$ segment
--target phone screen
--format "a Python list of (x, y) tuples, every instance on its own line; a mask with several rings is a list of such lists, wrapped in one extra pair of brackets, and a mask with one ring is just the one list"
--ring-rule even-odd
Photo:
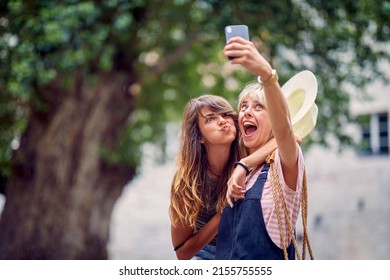
[(238, 36), (243, 38), (249, 41), (250, 40), (249, 35), (248, 26), (246, 25), (230, 25), (225, 27), (225, 31), (226, 43), (230, 38)]
[[(248, 25), (230, 25), (225, 27), (225, 31), (226, 43), (230, 38), (239, 36), (249, 41), (250, 40), (249, 35)], [(231, 60), (235, 57), (228, 57), (229, 60)]]

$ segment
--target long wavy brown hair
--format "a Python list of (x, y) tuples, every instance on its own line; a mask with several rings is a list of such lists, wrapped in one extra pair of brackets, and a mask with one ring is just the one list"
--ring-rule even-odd
[(209, 107), (213, 112), (226, 115), (232, 116), (237, 130), (237, 134), (236, 139), (231, 143), (230, 155), (225, 167), (224, 174), (218, 181), (216, 190), (218, 198), (216, 208), (218, 212), (221, 212), (226, 204), (226, 198), (227, 182), (232, 171), (234, 162), (238, 160), (242, 154), (239, 148), (239, 142), (238, 115), (231, 105), (224, 98), (214, 95), (203, 95), (189, 101), (184, 110), (181, 129), (179, 136), (180, 140), (180, 144), (178, 154), (176, 159), (177, 169), (171, 185), (171, 194), (169, 211), (171, 222), (175, 227), (179, 221), (184, 225), (189, 225), (195, 228), (195, 222), (202, 206), (208, 206), (207, 199), (204, 195), (206, 186), (208, 165), (205, 147), (200, 143), (201, 135), (198, 123), (198, 116), (203, 107)]

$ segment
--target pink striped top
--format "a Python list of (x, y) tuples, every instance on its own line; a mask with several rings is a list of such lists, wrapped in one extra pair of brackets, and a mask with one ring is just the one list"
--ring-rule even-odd
[[(278, 151), (276, 151), (274, 160), (279, 179), (281, 184), (287, 207), (294, 228), (295, 226), (300, 209), (300, 204), (303, 181), (304, 161), (301, 149), (299, 149), (298, 164), (298, 174), (296, 191), (291, 190), (286, 184), (284, 178)], [(277, 215), (275, 209), (271, 185), (270, 172), (265, 183), (261, 200), (264, 221), (269, 235), (273, 242), (280, 248), (282, 248), (281, 243), (278, 222)], [(285, 221), (283, 208), (281, 203), (279, 203), (279, 211), (281, 215), (285, 239), (287, 243), (286, 246), (291, 242), (291, 238), (289, 233), (286, 239), (287, 229), (288, 227)], [(262, 166), (254, 175), (250, 177), (246, 183), (246, 187), (248, 191), (252, 187), (261, 171)]]

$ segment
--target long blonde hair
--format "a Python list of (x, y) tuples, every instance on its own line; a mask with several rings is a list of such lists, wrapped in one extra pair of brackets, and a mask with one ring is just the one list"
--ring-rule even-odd
[(236, 138), (231, 145), (229, 160), (226, 164), (224, 172), (217, 185), (217, 204), (216, 206), (217, 212), (221, 212), (226, 204), (226, 198), (227, 182), (232, 170), (234, 162), (240, 159), (240, 153), (238, 143), (238, 121), (237, 114), (229, 103), (223, 97), (212, 95), (203, 95), (189, 101), (184, 110), (180, 135), (180, 144), (178, 154), (176, 159), (177, 169), (171, 185), (171, 194), (169, 211), (171, 222), (175, 227), (179, 221), (184, 225), (195, 227), (196, 219), (202, 206), (207, 206), (207, 202), (202, 195), (205, 193), (208, 165), (207, 156), (205, 148), (200, 142), (201, 136), (200, 130), (198, 124), (198, 116), (202, 107), (208, 107), (214, 112), (232, 116), (237, 130), (237, 134)]

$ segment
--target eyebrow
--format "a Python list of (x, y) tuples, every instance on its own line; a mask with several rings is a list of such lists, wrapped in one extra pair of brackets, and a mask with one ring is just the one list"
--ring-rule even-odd
[[(259, 105), (265, 106), (265, 104), (261, 101), (257, 99), (253, 99), (252, 102), (256, 104), (261, 104)], [(240, 105), (246, 104), (250, 102), (247, 100), (245, 100), (241, 102)]]
[(204, 118), (208, 118), (209, 117), (217, 115), (215, 114), (217, 113), (210, 113), (206, 115), (204, 115), (200, 113), (199, 114), (200, 116)]

